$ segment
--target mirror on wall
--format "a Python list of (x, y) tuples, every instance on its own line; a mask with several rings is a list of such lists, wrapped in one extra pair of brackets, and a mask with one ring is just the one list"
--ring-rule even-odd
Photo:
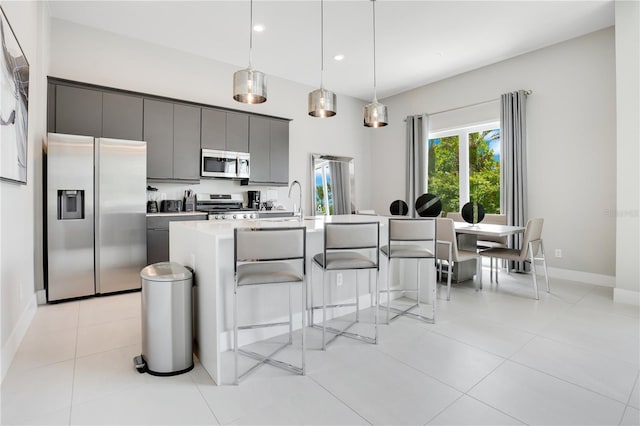
[(311, 180), (312, 184), (312, 210), (314, 215), (329, 215), (350, 214), (355, 212), (355, 186), (354, 159), (350, 157), (338, 156), (322, 154), (312, 154)]

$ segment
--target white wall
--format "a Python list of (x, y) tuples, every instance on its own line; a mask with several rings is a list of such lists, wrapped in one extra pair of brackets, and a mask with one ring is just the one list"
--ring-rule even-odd
[(640, 4), (636, 1), (616, 1), (615, 8), (617, 120), (617, 204), (616, 217), (617, 221), (616, 244), (616, 289), (614, 295), (615, 301), (640, 304), (640, 170), (640, 49)]
[[(318, 119), (307, 116), (307, 93), (316, 88), (269, 76), (268, 101), (261, 105), (240, 104), (232, 99), (232, 75), (238, 68), (227, 64), (55, 19), (52, 24), (52, 49), (50, 75), (57, 77), (197, 102), (293, 119), (290, 125), (289, 181), (298, 180), (303, 184), (305, 212), (310, 212), (310, 153), (323, 153), (355, 157), (357, 208), (370, 208), (369, 133), (361, 124), (363, 101), (343, 96), (338, 97), (338, 115), (330, 119)], [(180, 195), (188, 186), (200, 191), (217, 192), (238, 192), (257, 187), (241, 187), (237, 182), (203, 180), (198, 187), (169, 184), (156, 184), (170, 197)], [(287, 188), (278, 188), (280, 202), (287, 204)]]
[[(615, 70), (614, 29), (609, 28), (425, 86), (383, 100), (389, 107), (390, 125), (376, 132), (372, 155), (372, 170), (385, 170), (384, 174), (374, 172), (372, 186), (376, 193), (372, 206), (378, 211), (386, 211), (391, 200), (404, 198), (405, 130), (403, 119), (408, 115), (436, 112), (498, 98), (503, 93), (520, 89), (534, 90), (527, 103), (529, 186), (529, 217), (545, 218), (544, 238), (550, 267), (587, 272), (604, 284), (612, 285), (615, 272), (615, 229), (616, 183)], [(563, 259), (553, 258), (554, 248), (562, 249)]]
[(3, 2), (2, 6), (30, 64), (28, 133), (28, 165), (27, 186), (0, 181), (0, 256), (2, 375), (3, 379), (36, 308), (34, 289), (34, 281), (42, 275), (42, 263), (36, 261), (36, 242), (40, 238), (37, 234), (37, 229), (41, 229), (40, 199), (41, 189), (41, 144), (46, 126), (46, 69), (48, 61), (48, 37), (49, 19), (44, 4), (36, 2)]

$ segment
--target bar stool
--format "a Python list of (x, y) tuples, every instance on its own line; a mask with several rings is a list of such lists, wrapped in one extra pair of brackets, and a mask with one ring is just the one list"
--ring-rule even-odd
[[(325, 223), (323, 252), (316, 254), (313, 258), (313, 263), (322, 269), (323, 278), (322, 289), (322, 306), (314, 306), (311, 299), (311, 326), (322, 329), (322, 346), (323, 350), (339, 336), (343, 336), (374, 344), (378, 343), (378, 306), (375, 304), (374, 331), (374, 338), (347, 331), (360, 321), (360, 306), (359, 299), (358, 270), (376, 270), (375, 290), (377, 293), (379, 270), (379, 222), (374, 222), (346, 223)], [(326, 272), (355, 270), (355, 302), (349, 303), (326, 304), (327, 283)], [(327, 320), (326, 309), (339, 307), (356, 307), (356, 319), (341, 330), (326, 325)], [(322, 326), (315, 324), (313, 312), (318, 309), (322, 309), (323, 315)], [(327, 331), (335, 335), (328, 342), (326, 338)], [(372, 250), (376, 251), (374, 257), (368, 256)]]
[[(234, 383), (238, 384), (239, 380), (264, 363), (301, 375), (305, 375), (305, 314), (306, 288), (306, 227), (290, 227), (288, 228), (251, 228), (234, 229), (234, 297), (233, 338), (235, 367), (234, 372)], [(287, 285), (289, 292), (289, 322), (264, 323), (238, 326), (238, 290), (258, 286), (272, 286), (274, 285)], [(289, 325), (289, 341), (281, 346), (267, 356), (238, 348), (238, 331), (242, 330)], [(294, 284), (301, 284), (302, 292), (301, 326), (302, 336), (301, 365), (297, 366), (274, 359), (275, 355), (292, 343), (293, 322), (291, 289)], [(238, 354), (241, 354), (259, 361), (243, 373), (238, 375)], [(295, 267), (296, 262), (299, 266)]]
[[(435, 258), (436, 224), (435, 218), (425, 218), (413, 219), (407, 218), (405, 219), (389, 219), (388, 244), (379, 249), (387, 258), (387, 289), (378, 291), (378, 305), (386, 309), (386, 318), (387, 324), (400, 316), (407, 316), (430, 323), (435, 323), (436, 293)], [(415, 259), (417, 264), (417, 282), (416, 289), (391, 289), (391, 259)], [(420, 260), (432, 260), (434, 264), (434, 274), (430, 282), (432, 290), (432, 317), (429, 318), (410, 311), (420, 306)], [(405, 309), (398, 309), (391, 306), (391, 292), (412, 292), (416, 294), (416, 303)], [(385, 291), (387, 296), (387, 306), (380, 305), (380, 295)], [(394, 311), (396, 315), (390, 319), (390, 311)]]

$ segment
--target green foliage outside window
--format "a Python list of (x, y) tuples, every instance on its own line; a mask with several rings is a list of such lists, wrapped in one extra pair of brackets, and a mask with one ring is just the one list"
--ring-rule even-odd
[[(500, 162), (489, 143), (500, 138), (499, 130), (488, 130), (469, 134), (469, 167), (470, 177), (469, 188), (471, 201), (476, 201), (482, 204), (486, 213), (500, 213)], [(440, 196), (442, 203), (444, 216), (449, 212), (459, 212), (461, 207), (459, 203), (459, 139), (457, 135), (430, 140), (428, 176), (428, 184), (429, 192)]]

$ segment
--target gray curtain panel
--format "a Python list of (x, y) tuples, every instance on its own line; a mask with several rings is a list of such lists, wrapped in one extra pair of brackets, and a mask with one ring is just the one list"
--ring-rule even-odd
[(428, 139), (428, 116), (424, 114), (420, 116), (408, 116), (406, 120), (407, 137), (406, 158), (407, 163), (406, 168), (406, 201), (409, 208), (409, 215), (412, 217), (417, 217), (417, 213), (415, 207), (415, 200), (421, 195), (427, 191)]
[(344, 162), (331, 161), (329, 165), (330, 174), (332, 179), (333, 193), (334, 214), (351, 214), (351, 195), (350, 181), (349, 164)]
[[(527, 96), (524, 90), (507, 93), (501, 95), (501, 154), (502, 158), (501, 179), (501, 206), (507, 217), (508, 225), (526, 226), (528, 218), (527, 164), (526, 147), (526, 100)], [(523, 234), (517, 234), (509, 237), (509, 246), (513, 248), (520, 248), (523, 240)], [(524, 262), (512, 262), (511, 267), (518, 271), (526, 271)]]

